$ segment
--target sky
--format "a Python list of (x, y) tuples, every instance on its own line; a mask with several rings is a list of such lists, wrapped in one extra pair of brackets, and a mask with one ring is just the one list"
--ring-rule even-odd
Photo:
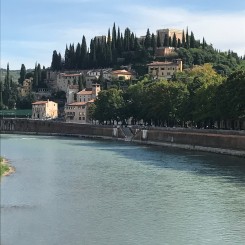
[(89, 46), (91, 38), (98, 35), (107, 35), (109, 27), (111, 30), (114, 23), (123, 32), (127, 27), (139, 37), (146, 34), (148, 27), (150, 32), (155, 34), (157, 29), (172, 28), (184, 30), (188, 27), (189, 32), (193, 31), (195, 38), (201, 40), (204, 36), (207, 43), (212, 44), (214, 48), (224, 51), (231, 50), (238, 53), (239, 57), (245, 55), (245, 0), (205, 0), (201, 1), (195, 0), (113, 0), (0, 0), (1, 8), (1, 60), (0, 64), (1, 68), (6, 68), (8, 63), (11, 70), (19, 70), (23, 63), (27, 69), (35, 67), (35, 63), (40, 63), (41, 66), (49, 67), (51, 64), (53, 51), (55, 50), (63, 56), (65, 51), (66, 44), (74, 43), (75, 46), (82, 41), (82, 35), (86, 37), (87, 46)]

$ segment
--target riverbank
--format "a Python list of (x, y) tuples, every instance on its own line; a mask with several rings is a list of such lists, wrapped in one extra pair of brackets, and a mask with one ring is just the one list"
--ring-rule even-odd
[(11, 165), (10, 165), (8, 160), (4, 158), (1, 157), (0, 160), (0, 175), (1, 177), (5, 176), (9, 176), (11, 174), (15, 172), (14, 166), (13, 168)]
[(73, 136), (83, 138), (96, 138), (120, 140), (143, 144), (158, 145), (170, 147), (190, 149), (193, 150), (212, 152), (223, 154), (245, 157), (245, 131), (224, 130), (206, 129), (174, 128), (144, 127), (135, 126), (127, 127), (108, 125), (77, 124), (73, 123), (37, 120), (19, 119), (4, 119), (0, 119), (0, 129), (2, 134), (6, 133), (19, 134), (63, 136)]

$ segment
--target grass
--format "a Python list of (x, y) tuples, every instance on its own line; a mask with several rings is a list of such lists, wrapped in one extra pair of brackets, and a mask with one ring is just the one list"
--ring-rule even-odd
[(5, 163), (3, 158), (1, 156), (0, 159), (0, 176), (1, 176), (6, 172), (10, 170), (9, 166)]

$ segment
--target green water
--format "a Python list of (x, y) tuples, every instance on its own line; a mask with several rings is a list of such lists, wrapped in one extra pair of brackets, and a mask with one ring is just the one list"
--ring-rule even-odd
[(186, 151), (164, 148), (151, 148), (122, 142), (110, 141), (84, 140), (73, 138), (14, 135), (1, 135), (1, 155), (7, 157), (16, 169), (16, 173), (1, 180), (1, 244), (12, 245), (16, 244), (21, 245), (88, 244), (117, 245), (200, 244), (245, 244), (245, 159), (199, 152)]

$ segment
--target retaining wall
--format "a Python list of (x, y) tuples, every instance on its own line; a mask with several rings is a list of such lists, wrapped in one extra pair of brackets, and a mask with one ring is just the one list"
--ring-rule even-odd
[[(179, 128), (174, 129), (172, 128), (151, 128), (139, 129), (133, 128), (132, 130), (135, 134), (131, 141), (146, 144), (166, 146), (177, 147), (181, 148), (206, 151), (241, 156), (245, 157), (245, 131), (232, 131), (210, 130), (189, 129)], [(66, 135), (88, 137), (96, 137), (121, 140), (127, 139), (125, 135), (120, 127), (101, 125), (78, 124), (62, 122), (25, 119), (4, 119), (0, 119), (0, 129), (2, 133), (26, 133), (31, 134)]]

